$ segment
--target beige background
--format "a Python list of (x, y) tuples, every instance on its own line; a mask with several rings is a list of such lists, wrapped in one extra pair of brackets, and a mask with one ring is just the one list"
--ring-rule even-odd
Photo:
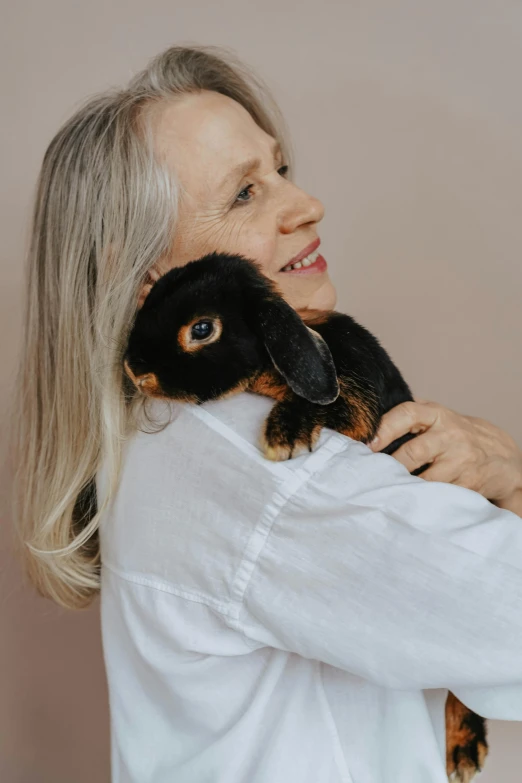
[[(45, 149), (56, 129), (87, 94), (124, 81), (159, 50), (173, 43), (216, 43), (231, 46), (269, 81), (286, 114), (295, 142), (298, 182), (323, 200), (327, 209), (321, 232), (325, 254), (340, 292), (340, 304), (379, 335), (419, 394), (463, 411), (488, 418), (508, 430), (522, 445), (520, 336), (521, 330), (522, 134), (522, 3), (518, 0), (345, 1), (273, 0), (254, 2), (247, 0), (140, 0), (18, 0), (2, 10), (0, 77), (2, 81), (0, 252), (1, 275), (0, 335), (2, 362), (0, 393), (5, 401), (18, 351), (23, 253), (34, 182)], [(0, 779), (6, 783), (101, 783), (109, 780), (108, 721), (97, 606), (85, 613), (63, 612), (23, 587), (9, 551), (8, 514), (4, 513), (0, 570)], [(482, 780), (513, 783), (519, 779), (522, 724), (491, 724), (491, 758)], [(10, 494), (4, 472), (1, 490), (5, 509)]]

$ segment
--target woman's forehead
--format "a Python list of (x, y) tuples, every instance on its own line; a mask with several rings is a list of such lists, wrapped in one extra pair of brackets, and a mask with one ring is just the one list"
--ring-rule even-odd
[(247, 161), (257, 158), (272, 158), (275, 143), (273, 138), (257, 125), (245, 108), (227, 96), (209, 91), (202, 91), (165, 104), (155, 123), (155, 144), (158, 152), (186, 186), (197, 186), (198, 181), (204, 182), (206, 190), (210, 184), (218, 188), (227, 185), (227, 175), (232, 175)]

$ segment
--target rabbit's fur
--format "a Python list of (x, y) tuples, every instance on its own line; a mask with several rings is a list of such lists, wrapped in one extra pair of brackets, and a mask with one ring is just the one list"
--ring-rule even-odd
[[(276, 400), (266, 422), (261, 444), (267, 457), (280, 461), (312, 447), (322, 427), (328, 427), (368, 444), (374, 437), (383, 414), (401, 402), (413, 399), (409, 386), (376, 338), (347, 314), (303, 311), (299, 315), (283, 300), (274, 283), (264, 276), (256, 263), (241, 256), (214, 253), (165, 273), (153, 286), (135, 319), (124, 360), (125, 370), (132, 383), (146, 395), (199, 403), (246, 390), (271, 397)], [(487, 753), (486, 723), (450, 694), (446, 706), (447, 770), (452, 779), (467, 782), (480, 770)], [(390, 454), (414, 435), (408, 433), (384, 449)]]
[[(129, 338), (125, 361), (127, 375), (144, 394), (199, 403), (248, 389), (278, 400), (268, 419), (264, 436), (265, 454), (273, 459), (290, 458), (303, 449), (310, 449), (322, 426), (327, 426), (366, 443), (374, 437), (382, 414), (402, 401), (412, 399), (411, 393), (400, 373), (373, 335), (347, 315), (335, 312), (302, 312), (302, 318), (285, 302), (273, 283), (264, 276), (255, 264), (241, 257), (211, 254), (201, 259), (171, 270), (155, 283), (137, 316)], [(208, 339), (192, 339), (192, 327), (204, 320), (212, 325), (213, 333)]]

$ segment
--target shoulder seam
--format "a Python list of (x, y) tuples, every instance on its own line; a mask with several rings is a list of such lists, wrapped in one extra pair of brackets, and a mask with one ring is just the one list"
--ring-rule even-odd
[(129, 572), (125, 572), (104, 560), (102, 563), (102, 569), (105, 568), (116, 576), (124, 581), (146, 587), (157, 591), (171, 594), (189, 601), (206, 605), (217, 610), (222, 614), (226, 615), (230, 614), (230, 610), (226, 603), (214, 599), (210, 596), (180, 587), (168, 582), (161, 581), (156, 578), (151, 578), (139, 573)]
[(303, 466), (295, 471), (290, 479), (283, 484), (274, 492), (270, 501), (266, 505), (261, 518), (255, 526), (245, 549), (235, 577), (231, 587), (231, 610), (229, 614), (235, 623), (239, 623), (239, 616), (244, 596), (260, 555), (267, 541), (271, 531), (279, 516), (285, 506), (317, 471), (325, 465), (331, 457), (343, 450), (346, 445), (343, 437), (336, 438), (334, 432), (330, 438), (326, 441), (319, 451), (312, 453)]

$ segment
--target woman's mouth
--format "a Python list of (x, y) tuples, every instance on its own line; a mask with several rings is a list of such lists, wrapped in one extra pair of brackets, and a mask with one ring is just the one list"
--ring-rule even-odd
[(284, 267), (281, 272), (297, 274), (314, 274), (326, 272), (327, 267), (327, 263), (323, 256), (318, 251), (314, 251), (299, 261), (293, 264), (289, 264)]

